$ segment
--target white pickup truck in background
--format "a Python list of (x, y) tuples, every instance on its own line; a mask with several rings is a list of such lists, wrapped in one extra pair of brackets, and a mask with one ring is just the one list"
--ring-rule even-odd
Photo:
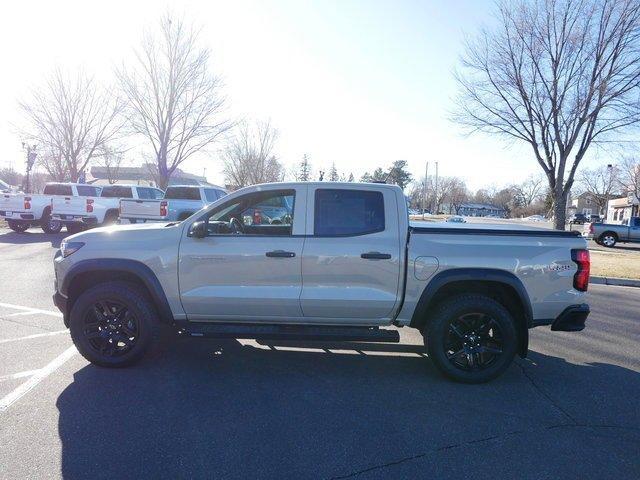
[(162, 199), (152, 200), (121, 199), (120, 204), (120, 220), (127, 220), (131, 223), (154, 221), (181, 221), (187, 218), (197, 211), (228, 194), (224, 188), (216, 186), (177, 185), (168, 187)]
[(119, 216), (120, 199), (153, 199), (162, 198), (165, 193), (161, 190), (153, 187), (134, 185), (108, 185), (101, 187), (93, 186), (94, 189), (100, 189), (97, 195), (80, 198), (66, 197), (55, 198), (52, 203), (53, 207), (52, 214), (53, 218), (65, 224), (69, 231), (77, 232), (89, 227), (107, 225), (117, 223)]
[(39, 225), (45, 233), (59, 233), (63, 225), (59, 220), (52, 217), (52, 204), (54, 199), (60, 199), (89, 195), (96, 193), (96, 188), (88, 185), (65, 183), (48, 183), (45, 187), (42, 194), (4, 193), (0, 196), (0, 218), (5, 220), (11, 229), (20, 233), (26, 231), (30, 226)]

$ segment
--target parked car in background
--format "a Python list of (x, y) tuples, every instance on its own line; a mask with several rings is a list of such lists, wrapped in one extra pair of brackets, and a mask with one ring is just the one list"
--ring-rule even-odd
[(569, 224), (583, 224), (589, 222), (588, 218), (585, 214), (581, 213), (574, 213), (569, 219)]
[(466, 223), (466, 221), (463, 216), (455, 215), (454, 216), (448, 217), (446, 220), (446, 222), (453, 223)]
[[(416, 327), (423, 335), (429, 358), (442, 373), (460, 382), (476, 383), (489, 381), (507, 370), (516, 355), (526, 356), (530, 328), (545, 325), (556, 331), (582, 331), (590, 309), (586, 303), (590, 263), (586, 242), (578, 233), (500, 225), (464, 226), (434, 222), (410, 225), (402, 189), (392, 185), (316, 182), (261, 184), (238, 190), (184, 221), (167, 224), (125, 225), (85, 232), (66, 238), (54, 260), (56, 285), (54, 300), (79, 352), (92, 363), (106, 367), (123, 367), (139, 361), (158, 338), (161, 329), (173, 327), (185, 337), (209, 337), (345, 341), (399, 342), (399, 331), (380, 327)], [(273, 205), (295, 206), (288, 221), (278, 224), (255, 223), (245, 213)]]
[(40, 226), (45, 233), (59, 233), (63, 225), (59, 220), (52, 217), (52, 203), (53, 199), (75, 196), (79, 195), (75, 184), (65, 183), (49, 183), (45, 186), (42, 194), (4, 193), (0, 195), (0, 218), (5, 220), (10, 228), (17, 232), (23, 232), (32, 226)]
[(624, 219), (622, 224), (592, 223), (584, 228), (583, 235), (588, 238), (592, 238), (598, 244), (608, 247), (613, 247), (618, 243), (640, 243), (640, 217), (632, 217), (629, 219)]
[(124, 198), (137, 200), (162, 198), (164, 192), (159, 189), (146, 186), (119, 184), (100, 186), (88, 186), (94, 189), (91, 196), (57, 198), (52, 201), (53, 209), (52, 214), (53, 218), (62, 222), (69, 232), (77, 232), (90, 227), (108, 225), (116, 223), (119, 218), (120, 199)]
[(120, 203), (120, 218), (131, 223), (154, 221), (181, 221), (187, 218), (197, 211), (228, 194), (224, 188), (216, 186), (177, 185), (168, 187), (162, 199), (144, 200), (122, 199)]
[(602, 223), (603, 219), (604, 218), (599, 215), (593, 214), (588, 216), (588, 222), (595, 223)]
[(0, 180), (0, 193), (19, 193), (19, 187), (12, 186), (2, 180)]

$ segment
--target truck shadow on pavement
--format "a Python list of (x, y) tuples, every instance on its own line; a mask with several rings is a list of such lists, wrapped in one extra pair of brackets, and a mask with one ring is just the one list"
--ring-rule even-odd
[(420, 346), (405, 345), (256, 343), (231, 340), (183, 340), (171, 344), (164, 352), (132, 368), (112, 370), (87, 365), (74, 374), (74, 381), (58, 396), (59, 434), (62, 444), (62, 476), (66, 478), (334, 478), (366, 472), (363, 477), (462, 477), (471, 467), (475, 478), (537, 478), (546, 476), (580, 478), (629, 477), (640, 468), (637, 453), (640, 442), (640, 412), (636, 405), (640, 394), (640, 375), (635, 371), (608, 364), (575, 365), (553, 356), (532, 352), (527, 360), (518, 360), (506, 374), (488, 385), (460, 385), (446, 380), (437, 373)]
[(13, 244), (18, 245), (40, 243), (50, 243), (52, 247), (59, 248), (60, 244), (65, 237), (70, 235), (64, 231), (58, 234), (47, 234), (43, 232), (28, 232), (20, 233), (9, 231), (8, 233), (0, 234), (0, 244)]

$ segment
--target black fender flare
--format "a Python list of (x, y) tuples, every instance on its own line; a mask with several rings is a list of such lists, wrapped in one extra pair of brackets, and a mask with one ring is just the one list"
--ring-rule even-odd
[(135, 276), (147, 289), (162, 321), (168, 323), (172, 323), (174, 318), (165, 293), (161, 284), (154, 272), (145, 264), (139, 261), (124, 259), (111, 258), (107, 259), (90, 259), (80, 261), (72, 266), (66, 274), (60, 287), (60, 292), (64, 297), (69, 298), (69, 289), (74, 279), (80, 274), (100, 272), (120, 272)]
[(521, 339), (520, 352), (524, 357), (528, 348), (528, 329), (533, 327), (533, 318), (531, 302), (528, 293), (521, 280), (512, 273), (504, 270), (485, 268), (452, 268), (436, 274), (428, 283), (423, 291), (412, 316), (410, 325), (418, 329), (428, 312), (429, 307), (440, 289), (451, 283), (463, 281), (491, 282), (504, 284), (512, 288), (516, 293), (524, 311), (524, 326)]

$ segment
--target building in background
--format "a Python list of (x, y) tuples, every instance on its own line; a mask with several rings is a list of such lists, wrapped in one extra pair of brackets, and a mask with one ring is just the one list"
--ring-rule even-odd
[(607, 223), (619, 224), (623, 223), (623, 220), (627, 220), (633, 216), (640, 216), (640, 201), (634, 194), (630, 193), (626, 196), (609, 200), (607, 207)]
[(457, 213), (458, 215), (478, 217), (485, 217), (489, 216), (502, 218), (506, 217), (506, 210), (501, 207), (489, 204), (473, 203), (462, 203), (458, 209)]

